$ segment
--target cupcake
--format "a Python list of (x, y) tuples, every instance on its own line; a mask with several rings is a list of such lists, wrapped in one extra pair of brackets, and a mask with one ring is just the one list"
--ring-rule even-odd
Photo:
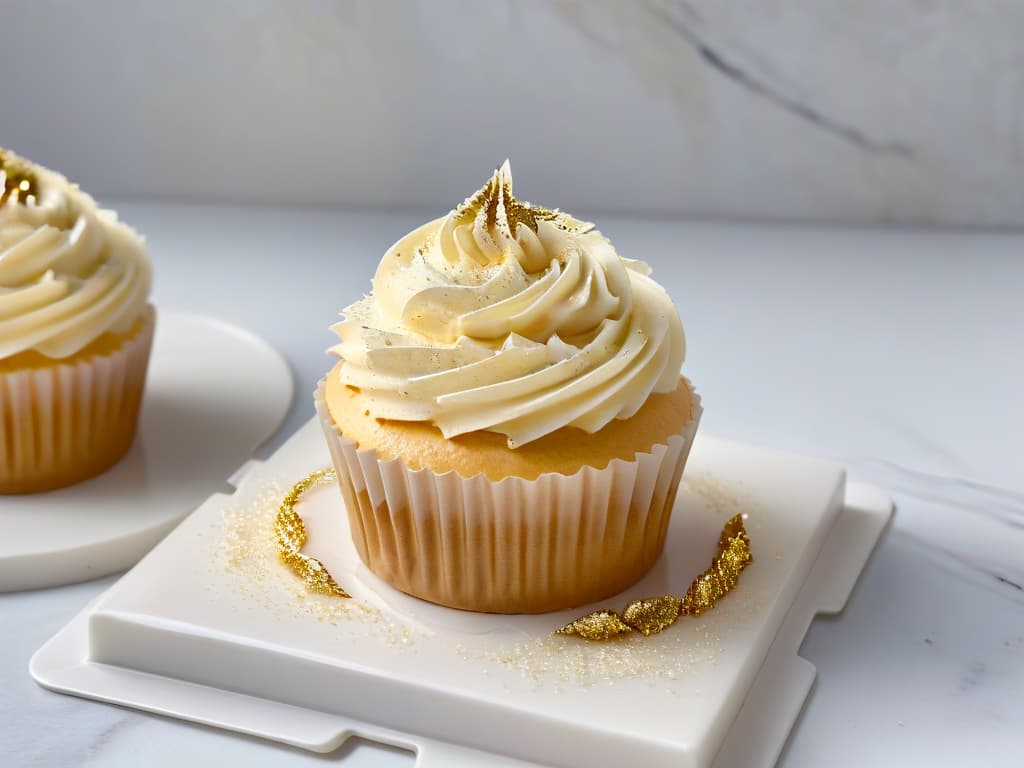
[(63, 177), (0, 148), (0, 470), (0, 494), (40, 492), (68, 485), (103, 472), (126, 453), (134, 436), (154, 328), (154, 309), (147, 303), (152, 271), (141, 237)]
[(341, 488), (356, 550), (371, 572), (402, 592), (452, 608), (499, 613), (538, 613), (580, 606), (619, 593), (646, 573), (661, 553), (680, 478), (701, 414), (700, 400), (680, 371), (686, 346), (676, 307), (644, 263), (623, 258), (593, 224), (515, 199), (507, 161), (483, 188), (445, 216), (417, 228), (386, 251), (373, 280), (372, 293), (344, 310), (344, 320), (333, 327), (341, 342), (331, 350), (341, 359), (318, 386), (315, 400)]

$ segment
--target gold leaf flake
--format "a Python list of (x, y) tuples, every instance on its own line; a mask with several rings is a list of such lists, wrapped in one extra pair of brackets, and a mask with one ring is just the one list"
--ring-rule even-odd
[(636, 600), (629, 604), (621, 617), (612, 611), (600, 611), (581, 618), (556, 631), (556, 634), (579, 636), (589, 640), (606, 640), (633, 628), (647, 636), (659, 632), (674, 624), (679, 616), (698, 616), (714, 607), (717, 602), (737, 586), (740, 574), (752, 561), (749, 538), (746, 532), (741, 515), (735, 515), (724, 526), (719, 539), (717, 553), (710, 568), (695, 578), (682, 599), (672, 595)]
[(709, 569), (696, 578), (682, 599), (681, 615), (697, 616), (714, 607), (715, 603), (731, 591), (737, 584), (741, 573), (752, 561), (749, 538), (744, 528), (741, 515), (736, 515), (727, 522), (722, 531), (718, 545), (718, 552)]
[(624, 622), (615, 612), (607, 610), (600, 610), (580, 618), (557, 630), (555, 634), (564, 635), (576, 635), (588, 640), (607, 640), (624, 633), (632, 632), (632, 628)]
[(624, 622), (634, 629), (646, 636), (660, 632), (675, 623), (679, 617), (682, 604), (682, 600), (672, 595), (641, 599), (632, 601), (625, 609), (622, 616)]
[(333, 483), (336, 479), (334, 469), (321, 469), (312, 473), (294, 485), (282, 501), (275, 522), (275, 535), (280, 559), (302, 579), (309, 591), (345, 598), (351, 597), (335, 580), (319, 560), (302, 554), (301, 550), (308, 538), (305, 525), (300, 515), (296, 512), (295, 507), (304, 494), (313, 489)]

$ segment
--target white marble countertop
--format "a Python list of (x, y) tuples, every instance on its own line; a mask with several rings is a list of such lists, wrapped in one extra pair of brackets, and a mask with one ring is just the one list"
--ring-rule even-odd
[[(786, 767), (885, 765), (1019, 766), (1024, 743), (1024, 451), (1018, 441), (1024, 430), (1024, 300), (1024, 236), (753, 227), (597, 218), (624, 255), (648, 260), (680, 308), (690, 345), (685, 370), (702, 392), (706, 408), (702, 431), (834, 459), (847, 465), (853, 477), (883, 485), (897, 501), (897, 513), (843, 615), (816, 620), (801, 651), (818, 669), (818, 681), (779, 764)], [(328, 326), (340, 308), (366, 289), (380, 253), (424, 215), (123, 204), (121, 215), (147, 233), (157, 266), (157, 304), (214, 314), (256, 331), (284, 352), (295, 373), (299, 394), (284, 428), (262, 453), (277, 446), (313, 413), (308, 394), (327, 366)], [(43, 691), (28, 678), (28, 657), (112, 578), (64, 588), (0, 596), (0, 763), (6, 766), (267, 765), (412, 766), (410, 754), (354, 741), (334, 755), (318, 756), (249, 738)]]

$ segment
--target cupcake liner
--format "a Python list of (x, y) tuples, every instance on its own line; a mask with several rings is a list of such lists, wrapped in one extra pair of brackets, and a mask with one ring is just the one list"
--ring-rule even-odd
[(693, 415), (680, 434), (637, 454), (631, 462), (615, 458), (604, 468), (585, 466), (571, 475), (548, 473), (532, 480), (511, 476), (495, 482), (480, 474), (465, 478), (455, 472), (436, 473), (427, 468), (412, 471), (399, 459), (381, 460), (375, 450), (363, 450), (342, 434), (327, 410), (322, 380), (315, 394), (315, 403), (338, 477), (355, 547), (371, 572), (399, 590), (448, 607), (494, 613), (539, 613), (575, 607), (617, 594), (638, 580), (655, 563), (662, 549), (682, 472), (701, 416), (700, 397), (692, 393)]
[(130, 446), (135, 432), (155, 325), (154, 310), (149, 307), (140, 327), (114, 350), (66, 362), (56, 360), (50, 365), (29, 369), (0, 372), (0, 493), (25, 493), (53, 489), (86, 479), (106, 469), (123, 456)]

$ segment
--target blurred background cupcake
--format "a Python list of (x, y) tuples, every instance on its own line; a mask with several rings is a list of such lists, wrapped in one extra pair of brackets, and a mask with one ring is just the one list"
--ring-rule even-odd
[(0, 148), (0, 471), (0, 494), (38, 492), (72, 484), (102, 472), (125, 455), (134, 437), (154, 329), (155, 313), (148, 301), (152, 268), (141, 237), (62, 176)]

